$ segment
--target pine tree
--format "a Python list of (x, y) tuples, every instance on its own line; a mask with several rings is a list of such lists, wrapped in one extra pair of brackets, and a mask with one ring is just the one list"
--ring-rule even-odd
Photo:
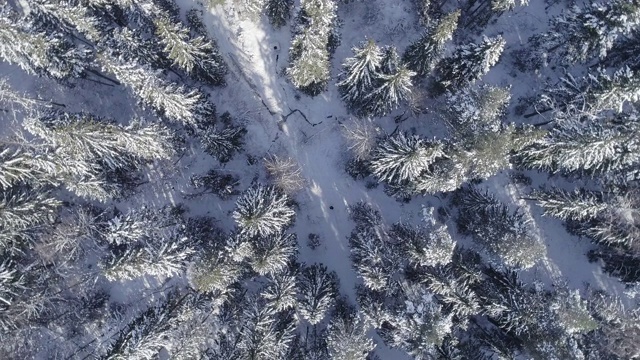
[(328, 47), (336, 14), (336, 4), (331, 0), (303, 0), (298, 18), (298, 26), (290, 48), (290, 65), (287, 69), (287, 74), (295, 87), (312, 96), (317, 95), (324, 90), (330, 77), (330, 53)]
[(347, 147), (353, 154), (356, 160), (364, 160), (368, 159), (372, 151), (375, 147), (379, 131), (379, 128), (369, 119), (353, 119), (346, 124), (342, 124), (342, 134), (347, 143)]
[(188, 274), (191, 286), (201, 293), (223, 293), (228, 292), (232, 285), (241, 279), (243, 267), (225, 251), (210, 251), (198, 257), (193, 263)]
[(188, 259), (194, 251), (192, 247), (187, 243), (186, 239), (177, 239), (169, 243), (155, 243), (149, 240), (136, 243), (138, 244), (113, 249), (111, 253), (100, 263), (103, 273), (108, 280), (113, 281), (131, 280), (146, 275), (167, 277), (178, 274), (184, 271), (186, 263)]
[(469, 279), (461, 276), (457, 276), (451, 267), (439, 267), (425, 273), (422, 281), (426, 283), (429, 290), (435, 294), (438, 301), (452, 314), (453, 314), (460, 323), (462, 327), (466, 327), (468, 317), (476, 315), (481, 312), (481, 303), (479, 298), (472, 286), (473, 282)]
[(27, 73), (40, 76), (44, 75), (58, 80), (62, 80), (72, 77), (79, 77), (84, 71), (87, 65), (87, 53), (71, 47), (69, 43), (55, 36), (47, 36), (39, 31), (31, 33), (24, 30), (25, 25), (14, 19), (18, 16), (4, 7), (0, 11), (0, 58), (11, 64), (16, 64)]
[(262, 297), (267, 301), (267, 305), (278, 312), (284, 311), (292, 309), (296, 306), (297, 291), (296, 286), (296, 278), (293, 274), (285, 273), (274, 274), (268, 277), (269, 281), (268, 284), (261, 294)]
[(362, 46), (352, 48), (354, 56), (346, 59), (343, 65), (343, 69), (342, 80), (336, 84), (340, 91), (343, 100), (351, 107), (357, 109), (363, 105), (367, 96), (374, 88), (378, 74), (377, 73), (382, 61), (382, 54), (381, 50), (372, 39), (360, 45)]
[[(492, 0), (491, 3), (491, 7), (493, 11), (500, 12), (513, 10), (516, 6), (516, 0)], [(520, 0), (518, 5), (523, 6), (528, 5), (528, 0)]]
[(216, 158), (222, 163), (230, 161), (234, 154), (240, 151), (244, 144), (244, 137), (247, 131), (244, 127), (238, 127), (230, 126), (220, 130), (213, 126), (207, 128), (199, 134), (201, 142), (205, 152)]
[(445, 225), (440, 225), (432, 224), (426, 229), (414, 228), (405, 224), (397, 223), (392, 226), (390, 233), (391, 237), (395, 238), (397, 243), (401, 244), (406, 258), (409, 262), (418, 266), (428, 266), (445, 265), (451, 262), (454, 248), (456, 244), (451, 237)]
[(627, 67), (635, 72), (640, 71), (640, 31), (634, 29), (627, 35), (617, 41), (607, 53), (607, 57), (602, 60), (604, 66), (608, 68), (622, 68)]
[(340, 317), (334, 319), (328, 326), (327, 348), (329, 357), (335, 360), (365, 360), (371, 352), (375, 349), (375, 345), (372, 339), (367, 336), (368, 327), (365, 320), (360, 316), (356, 316), (345, 319)]
[(445, 107), (442, 109), (446, 119), (458, 134), (460, 138), (476, 136), (482, 133), (491, 132), (498, 132), (500, 129), (501, 121), (511, 96), (509, 88), (503, 88), (486, 85), (478, 87), (468, 87), (456, 92), (450, 92), (446, 93)]
[(482, 192), (472, 187), (467, 187), (460, 190), (455, 196), (455, 202), (460, 210), (457, 220), (459, 231), (463, 234), (469, 235), (492, 254), (498, 256), (507, 266), (517, 266), (523, 268), (530, 268), (545, 256), (545, 250), (543, 244), (533, 237), (529, 222), (521, 211), (510, 212), (507, 206), (501, 203), (492, 195), (487, 192)]
[(119, 335), (111, 345), (106, 354), (100, 358), (106, 360), (131, 359), (139, 359), (150, 360), (157, 356), (160, 351), (163, 347), (168, 348), (170, 343), (169, 332), (172, 326), (171, 321), (185, 300), (185, 295), (180, 295), (177, 293), (171, 293), (165, 301), (142, 312), (123, 328), (119, 331)]
[(279, 359), (284, 358), (291, 345), (295, 328), (289, 319), (285, 318), (278, 318), (277, 313), (274, 309), (257, 300), (248, 299), (243, 312), (240, 332), (241, 336), (240, 341), (235, 345), (239, 348), (241, 355), (237, 358), (240, 360), (260, 360)]
[(286, 195), (282, 194), (273, 187), (269, 186), (258, 185), (250, 188), (236, 201), (236, 209), (233, 213), (233, 217), (238, 225), (242, 233), (250, 237), (257, 235), (263, 236), (267, 236), (275, 234), (281, 231), (291, 223), (295, 214), (294, 210), (288, 205), (289, 199)]
[(188, 29), (184, 28), (181, 24), (174, 22), (167, 16), (162, 16), (154, 19), (155, 31), (156, 34), (164, 46), (164, 51), (171, 60), (179, 67), (195, 77), (203, 80), (213, 85), (219, 85), (224, 83), (224, 75), (226, 72), (226, 68), (213, 44), (202, 36), (190, 38)]
[(444, 155), (442, 144), (436, 141), (430, 142), (425, 141), (417, 136), (412, 136), (401, 132), (383, 140), (374, 150), (370, 162), (370, 166), (372, 173), (382, 181), (393, 183), (401, 183), (404, 181), (410, 181), (418, 177), (423, 172), (439, 157)]
[(447, 88), (460, 88), (470, 83), (474, 83), (487, 73), (497, 63), (506, 43), (500, 35), (494, 38), (483, 37), (482, 44), (472, 44), (460, 46), (451, 57), (441, 62), (440, 73), (439, 79), (441, 84)]
[[(417, 74), (410, 70), (403, 64), (400, 64), (389, 74), (379, 75), (377, 85), (372, 92), (365, 96), (366, 104), (363, 109), (366, 113), (378, 116), (383, 116), (398, 108), (401, 102), (408, 100), (412, 92), (413, 85), (411, 78)], [(384, 67), (384, 61), (382, 65)]]
[(403, 305), (399, 306), (397, 313), (391, 316), (381, 332), (381, 336), (388, 345), (405, 350), (412, 358), (423, 360), (432, 358), (435, 354), (435, 348), (441, 344), (446, 336), (452, 331), (452, 315), (444, 316), (441, 307), (432, 300), (432, 296), (422, 287), (404, 283), (402, 295)]
[(559, 218), (563, 220), (578, 220), (593, 219), (604, 211), (609, 210), (609, 205), (604, 202), (601, 195), (595, 192), (583, 191), (577, 191), (570, 192), (557, 188), (546, 191), (536, 191), (532, 194), (540, 206), (545, 210), (544, 214)]
[(533, 38), (533, 45), (541, 47), (551, 53), (560, 52), (556, 55), (561, 61), (566, 63), (585, 62), (596, 56), (604, 58), (617, 41), (630, 33), (632, 29), (640, 25), (640, 6), (636, 1), (616, 0), (604, 2), (594, 2), (581, 7), (575, 5), (566, 14), (560, 15), (551, 21), (551, 28), (548, 32)]
[(200, 175), (193, 175), (190, 179), (190, 185), (195, 189), (200, 191), (193, 194), (188, 194), (186, 198), (194, 198), (209, 193), (215, 194), (223, 200), (227, 200), (232, 196), (239, 195), (240, 193), (236, 188), (240, 183), (238, 177), (230, 174), (223, 174), (215, 169), (211, 169), (207, 173)]
[(313, 325), (320, 323), (328, 313), (334, 302), (334, 298), (337, 296), (339, 285), (337, 276), (335, 272), (329, 272), (326, 266), (318, 264), (303, 267), (298, 277), (298, 284), (299, 298), (297, 310), (301, 316)]
[(204, 95), (199, 91), (194, 89), (190, 90), (168, 83), (160, 78), (157, 72), (131, 62), (120, 62), (111, 59), (105, 54), (98, 54), (98, 60), (105, 70), (114, 74), (118, 80), (131, 89), (144, 105), (150, 106), (161, 114), (174, 121), (182, 122), (186, 124), (195, 124), (215, 115), (215, 107), (205, 99)]
[(520, 155), (524, 166), (555, 172), (569, 173), (578, 171), (593, 175), (607, 175), (620, 174), (624, 177), (631, 177), (640, 159), (637, 155), (639, 127), (636, 116), (628, 117), (623, 116), (620, 122), (613, 120), (580, 122), (574, 121), (564, 121), (548, 133), (544, 138), (523, 150)]
[(422, 34), (421, 38), (417, 41), (408, 46), (403, 55), (403, 60), (407, 67), (415, 72), (420, 76), (425, 76), (432, 72), (444, 53), (446, 42), (452, 39), (453, 33), (457, 28), (460, 10), (457, 10), (443, 17), (436, 25), (432, 25), (426, 32)]
[(267, 0), (264, 10), (272, 26), (277, 29), (285, 25), (287, 21), (290, 17), (291, 8), (293, 7), (293, 0)]
[(252, 242), (253, 248), (250, 264), (253, 270), (260, 275), (278, 274), (284, 271), (297, 253), (296, 240), (295, 234), (276, 233), (268, 236), (254, 238)]
[(46, 189), (30, 189), (26, 187), (17, 188), (15, 187), (4, 190), (0, 199), (0, 229), (12, 229), (17, 230), (29, 228), (44, 224), (50, 224), (54, 222), (57, 216), (57, 210), (63, 203), (52, 196), (51, 192)]
[(171, 140), (171, 134), (168, 128), (152, 124), (145, 126), (139, 123), (134, 123), (126, 127), (119, 126), (94, 117), (88, 114), (54, 113), (35, 119), (26, 120), (24, 126), (33, 134), (38, 136), (57, 149), (58, 155), (67, 158), (94, 163), (99, 161), (111, 169), (127, 167), (132, 163), (158, 159), (169, 159), (173, 154), (173, 150), (170, 146)]

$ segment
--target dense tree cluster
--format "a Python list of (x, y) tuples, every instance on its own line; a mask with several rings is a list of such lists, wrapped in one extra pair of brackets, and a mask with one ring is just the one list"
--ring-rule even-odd
[(292, 40), (289, 57), (290, 64), (286, 71), (289, 78), (295, 87), (307, 94), (313, 96), (320, 94), (327, 86), (330, 76), (330, 58), (338, 39), (334, 31), (336, 19), (336, 3), (332, 0), (302, 0), (299, 12), (296, 17), (295, 34)]
[[(263, 0), (211, 1), (212, 14), (201, 4), (178, 4), (171, 0), (25, 0), (0, 3), (0, 119), (0, 344), (0, 359), (64, 359), (375, 360), (379, 349), (398, 351), (414, 359), (639, 359), (640, 313), (636, 307), (640, 285), (640, 113), (640, 1), (634, 0), (595, 1), (569, 6), (559, 0), (501, 17), (528, 2), (512, 0), (433, 1), (354, 3), (325, 0)], [(292, 33), (288, 64), (276, 70), (294, 89), (313, 97), (291, 96), (285, 82), (261, 78), (263, 88), (250, 79), (262, 65), (279, 63), (236, 61), (237, 50), (258, 57), (265, 48), (248, 49), (243, 39), (224, 39), (222, 50), (208, 33), (246, 35), (245, 25), (264, 27), (269, 31)], [(557, 251), (569, 237), (585, 249), (583, 274), (564, 278), (564, 268), (576, 265), (577, 253), (567, 265)], [(326, 178), (338, 173), (310, 162), (321, 161), (332, 167), (335, 130), (344, 137), (346, 172), (356, 180)], [(549, 27), (518, 26), (520, 45), (504, 32), (513, 20), (549, 18)], [(409, 18), (391, 29), (384, 5)], [(340, 31), (365, 27), (340, 48)], [(278, 106), (262, 101), (254, 112), (252, 95), (272, 97)], [(615, 296), (605, 292), (617, 280), (626, 288)], [(575, 285), (595, 273), (599, 283)], [(307, 122), (285, 123), (296, 112)], [(216, 114), (216, 105), (240, 115)], [(298, 101), (288, 116), (278, 112)], [(308, 239), (310, 251), (298, 243)]]

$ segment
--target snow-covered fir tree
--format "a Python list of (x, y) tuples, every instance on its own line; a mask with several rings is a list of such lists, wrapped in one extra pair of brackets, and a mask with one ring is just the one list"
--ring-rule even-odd
[(501, 118), (503, 116), (511, 97), (509, 88), (506, 88), (485, 85), (478, 87), (468, 87), (456, 92), (447, 92), (443, 110), (445, 119), (461, 137), (472, 136), (477, 136), (481, 133), (490, 132), (496, 132), (500, 130)]
[(343, 66), (342, 80), (336, 84), (341, 92), (342, 98), (350, 107), (357, 109), (364, 105), (366, 98), (373, 89), (377, 81), (379, 75), (377, 73), (382, 61), (382, 51), (373, 40), (369, 40), (358, 47), (351, 48), (355, 56), (345, 59)]
[(297, 22), (296, 33), (292, 40), (290, 51), (290, 64), (286, 71), (289, 78), (295, 87), (310, 95), (315, 96), (324, 90), (330, 78), (330, 54), (328, 46), (332, 33), (336, 16), (336, 4), (331, 0), (302, 0)]
[(285, 25), (288, 20), (289, 20), (292, 7), (293, 7), (293, 0), (266, 0), (266, 2), (264, 10), (270, 22), (275, 28), (279, 28)]
[(29, 32), (25, 30), (26, 25), (18, 19), (18, 15), (3, 6), (0, 10), (0, 58), (11, 64), (16, 64), (26, 72), (33, 75), (46, 76), (56, 79), (61, 80), (80, 76), (88, 65), (87, 52), (74, 48), (69, 43), (57, 36), (48, 36), (40, 31)]
[(347, 147), (352, 153), (356, 160), (367, 160), (375, 147), (380, 130), (373, 122), (371, 119), (359, 119), (355, 118), (342, 125), (342, 134), (347, 143)]
[[(279, 359), (285, 357), (293, 340), (295, 327), (293, 326), (292, 319), (286, 317), (282, 318), (278, 318), (278, 314), (273, 308), (268, 306), (258, 299), (248, 299), (242, 314), (240, 336), (240, 341), (236, 345), (240, 351), (238, 359), (243, 360), (258, 360)], [(220, 360), (225, 357), (219, 357)]]
[(95, 42), (99, 40), (106, 26), (105, 21), (93, 15), (89, 7), (83, 4), (78, 4), (66, 1), (58, 2), (43, 0), (28, 0), (25, 8), (26, 20), (30, 23), (34, 30), (44, 31), (48, 34), (63, 33), (73, 38), (77, 37), (78, 33), (90, 40)]
[(126, 127), (117, 125), (84, 113), (75, 114), (58, 112), (54, 112), (36, 119), (32, 118), (26, 120), (24, 126), (33, 134), (41, 138), (53, 146), (62, 157), (90, 162), (100, 161), (112, 169), (126, 167), (133, 162), (161, 159), (170, 159), (174, 152), (171, 143), (172, 134), (169, 129), (160, 125), (153, 124), (143, 125), (137, 121)]
[(296, 242), (296, 238), (294, 234), (278, 233), (254, 238), (252, 242), (253, 247), (251, 257), (249, 261), (252, 269), (260, 275), (277, 274), (285, 270), (297, 252)]
[(512, 10), (516, 7), (517, 3), (520, 6), (524, 6), (528, 5), (529, 1), (530, 0), (518, 0), (520, 1), (512, 0), (492, 0), (491, 3), (491, 7), (493, 11), (501, 12), (504, 11), (508, 11)]
[(224, 251), (209, 251), (197, 257), (193, 262), (188, 272), (188, 275), (191, 286), (201, 293), (224, 293), (228, 291), (232, 285), (241, 279), (243, 268), (239, 262), (233, 259), (231, 255)]
[(638, 136), (640, 128), (637, 115), (630, 116), (623, 115), (616, 119), (609, 119), (602, 121), (564, 121), (550, 131), (548, 135), (526, 148), (519, 155), (524, 166), (555, 172), (569, 173), (578, 171), (594, 175), (620, 174), (624, 177), (633, 177), (636, 172), (636, 166), (640, 160), (638, 156)]
[(455, 244), (445, 225), (430, 224), (427, 229), (414, 228), (405, 224), (399, 223), (395, 223), (391, 229), (390, 234), (402, 247), (407, 260), (411, 263), (420, 266), (427, 266), (446, 265), (451, 261)]
[(635, 251), (636, 240), (640, 234), (640, 225), (635, 218), (640, 206), (637, 188), (619, 188), (613, 187), (606, 192), (580, 189), (570, 192), (559, 189), (554, 189), (547, 191), (534, 191), (533, 196), (545, 211), (545, 215), (550, 215), (571, 222), (574, 231), (587, 236), (600, 243), (617, 246), (622, 246)]
[(545, 256), (545, 249), (543, 244), (533, 236), (527, 217), (519, 211), (511, 212), (506, 205), (499, 202), (493, 195), (473, 187), (465, 187), (458, 191), (454, 200), (460, 211), (456, 220), (459, 230), (462, 234), (470, 235), (490, 253), (497, 256), (507, 265), (528, 268), (532, 267)]
[(326, 266), (319, 264), (314, 264), (310, 266), (304, 266), (301, 270), (298, 276), (298, 303), (296, 308), (301, 317), (313, 325), (320, 323), (326, 317), (334, 303), (334, 300), (338, 293), (339, 281), (336, 272), (329, 272)]
[(617, 41), (630, 34), (631, 30), (640, 25), (640, 5), (634, 1), (620, 0), (613, 0), (600, 2), (592, 2), (583, 6), (574, 5), (566, 12), (551, 20), (551, 28), (548, 32), (533, 37), (533, 46), (539, 46), (552, 56), (565, 63), (585, 62), (595, 57), (604, 58)]
[(264, 159), (265, 168), (273, 185), (286, 194), (292, 195), (301, 190), (305, 187), (305, 180), (302, 175), (301, 168), (293, 158), (287, 157), (280, 157), (276, 155), (270, 155)]
[(576, 289), (570, 289), (565, 286), (556, 287), (556, 292), (553, 299), (552, 308), (558, 317), (559, 325), (569, 334), (577, 334), (586, 333), (598, 328), (599, 324), (593, 316), (588, 301), (580, 296), (580, 292)]
[(538, 203), (545, 211), (545, 215), (550, 215), (565, 220), (581, 220), (594, 218), (604, 211), (609, 210), (609, 205), (604, 202), (601, 194), (594, 192), (576, 190), (572, 192), (556, 188), (546, 191), (536, 191), (532, 194)]
[(382, 337), (388, 345), (404, 350), (414, 359), (424, 360), (432, 358), (435, 354), (435, 347), (441, 344), (444, 339), (453, 329), (452, 315), (444, 315), (441, 306), (434, 302), (433, 296), (422, 287), (404, 283), (402, 287), (402, 297), (403, 303), (389, 319), (380, 331)]
[(0, 332), (5, 333), (10, 329), (18, 327), (14, 320), (18, 320), (11, 316), (11, 306), (18, 296), (24, 292), (24, 276), (15, 268), (15, 264), (10, 261), (12, 260), (4, 260), (0, 265)]
[(457, 28), (460, 11), (459, 9), (446, 15), (434, 25), (430, 26), (428, 30), (422, 34), (421, 38), (408, 46), (403, 55), (403, 60), (407, 67), (415, 72), (420, 76), (426, 76), (434, 70), (436, 64), (440, 61), (445, 49), (445, 45), (452, 37), (454, 32)]
[(172, 61), (165, 57), (160, 43), (151, 39), (147, 39), (141, 29), (120, 28), (116, 28), (108, 34), (102, 37), (97, 43), (98, 46), (108, 52), (110, 56), (121, 59), (126, 62), (145, 64), (154, 69), (170, 68)]
[(387, 235), (378, 228), (367, 229), (365, 228), (356, 228), (349, 237), (349, 243), (351, 251), (351, 257), (355, 269), (365, 286), (373, 290), (382, 291), (389, 287), (393, 275), (397, 270), (398, 260), (395, 255), (390, 249), (391, 245), (387, 239)]
[(244, 137), (247, 131), (244, 127), (229, 126), (222, 129), (218, 129), (214, 126), (211, 126), (198, 133), (203, 147), (206, 153), (216, 158), (222, 163), (230, 161), (234, 154), (240, 151), (244, 144)]
[(543, 92), (536, 110), (540, 113), (548, 111), (552, 111), (553, 120), (559, 123), (564, 121), (589, 120), (599, 119), (607, 111), (623, 112), (626, 104), (637, 102), (640, 98), (640, 81), (629, 68), (623, 68), (614, 72), (612, 76), (602, 69), (593, 74), (577, 79), (570, 74), (560, 79), (559, 84), (550, 87)]
[(131, 280), (146, 275), (162, 277), (167, 277), (182, 273), (185, 269), (188, 260), (194, 251), (193, 247), (189, 245), (187, 239), (176, 239), (171, 242), (157, 243), (151, 240), (142, 241), (132, 245), (114, 248), (108, 256), (104, 258), (100, 264), (103, 273), (106, 278), (111, 281), (116, 281)]
[(362, 316), (352, 316), (347, 318), (339, 317), (335, 318), (328, 326), (327, 347), (328, 354), (331, 359), (340, 360), (365, 360), (368, 356), (376, 347), (372, 339), (367, 336), (368, 325)]
[(293, 220), (295, 213), (289, 204), (289, 198), (271, 186), (258, 185), (250, 188), (240, 197), (236, 200), (236, 209), (232, 215), (241, 231), (244, 234), (251, 237), (256, 235), (265, 236), (273, 235), (281, 231), (289, 225)]
[(470, 179), (486, 179), (496, 174), (501, 170), (511, 168), (510, 160), (512, 152), (516, 152), (540, 138), (545, 133), (531, 127), (517, 127), (512, 124), (502, 126), (498, 132), (488, 132), (480, 133), (476, 136), (461, 138), (463, 145), (447, 154), (447, 158), (436, 160), (431, 166), (430, 171), (424, 173), (410, 184), (409, 190), (415, 193), (426, 193), (431, 194), (439, 192), (449, 192), (457, 189)]
[(379, 212), (367, 204), (360, 202), (350, 207), (351, 212), (350, 216), (356, 226), (349, 238), (349, 242), (354, 269), (362, 279), (365, 286), (373, 290), (382, 291), (388, 288), (393, 274), (397, 272), (399, 262), (396, 255), (393, 251), (393, 246), (391, 242), (391, 238), (386, 234), (382, 227), (382, 222)]
[(373, 174), (382, 181), (393, 183), (400, 183), (404, 181), (410, 181), (418, 177), (423, 172), (438, 158), (444, 156), (443, 145), (437, 141), (426, 141), (415, 135), (410, 135), (403, 132), (399, 132), (396, 134), (388, 137), (380, 142), (374, 150), (370, 160), (370, 167)]
[(44, 188), (39, 188), (31, 189), (27, 187), (14, 187), (3, 190), (0, 200), (0, 229), (12, 229), (16, 230), (29, 228), (44, 224), (49, 224), (54, 222), (57, 216), (58, 209), (62, 204), (61, 200), (56, 199), (48, 189)]
[(54, 106), (52, 102), (36, 98), (33, 98), (14, 90), (8, 82), (7, 79), (0, 78), (0, 105), (6, 110), (10, 109), (14, 111), (16, 110), (27, 111), (40, 110), (50, 108)]
[(102, 357), (103, 359), (114, 360), (126, 358), (131, 359), (150, 360), (157, 356), (162, 348), (169, 348), (171, 341), (168, 336), (172, 325), (172, 318), (183, 304), (186, 296), (175, 292), (169, 295), (167, 299), (157, 305), (152, 306), (147, 310), (142, 312), (124, 327), (117, 332), (117, 336), (106, 352)]
[(154, 20), (155, 33), (164, 46), (164, 51), (167, 55), (179, 68), (183, 69), (188, 73), (192, 72), (198, 60), (205, 56), (205, 52), (211, 45), (202, 37), (198, 37), (194, 39), (190, 39), (188, 30), (179, 24), (174, 22), (169, 17), (160, 17)]
[(458, 47), (453, 55), (440, 62), (439, 80), (442, 85), (447, 88), (460, 88), (470, 83), (473, 83), (481, 78), (498, 62), (504, 48), (506, 41), (500, 36), (492, 38), (483, 37), (481, 44), (469, 44)]
[(119, 81), (131, 89), (143, 104), (151, 107), (171, 120), (188, 124), (193, 124), (214, 116), (215, 108), (199, 90), (186, 88), (166, 81), (159, 77), (158, 72), (132, 62), (121, 62), (111, 58), (106, 54), (99, 54), (97, 58), (104, 70), (114, 74)]
[(261, 296), (267, 301), (267, 305), (278, 312), (289, 310), (294, 308), (297, 303), (297, 299), (296, 276), (286, 272), (270, 275), (268, 278), (268, 283), (264, 290), (261, 292)]
[[(368, 94), (365, 97), (366, 104), (364, 108), (364, 112), (377, 116), (383, 116), (396, 109), (403, 101), (407, 101), (411, 95), (413, 90), (412, 78), (416, 73), (409, 69), (403, 64), (398, 64), (392, 73), (379, 75), (376, 87)], [(382, 65), (384, 70), (384, 60)]]
[(473, 316), (481, 313), (481, 303), (479, 297), (473, 288), (475, 278), (467, 276), (458, 276), (451, 265), (446, 267), (438, 267), (426, 272), (421, 280), (427, 285), (428, 289), (434, 293), (438, 302), (448, 309), (462, 327), (466, 327), (469, 316)]
[(139, 209), (131, 210), (125, 213), (121, 213), (108, 220), (101, 232), (106, 242), (115, 245), (133, 244), (140, 241), (150, 238), (159, 238), (171, 235), (179, 221), (179, 220), (167, 214), (168, 209), (153, 209), (145, 207)]
[(202, 36), (190, 38), (189, 31), (179, 23), (172, 21), (169, 16), (164, 16), (154, 19), (155, 31), (156, 34), (164, 46), (164, 51), (167, 55), (177, 66), (193, 76), (203, 80), (212, 85), (219, 85), (224, 83), (224, 75), (226, 71), (226, 66), (222, 63), (221, 58), (217, 53), (217, 50), (213, 44)]

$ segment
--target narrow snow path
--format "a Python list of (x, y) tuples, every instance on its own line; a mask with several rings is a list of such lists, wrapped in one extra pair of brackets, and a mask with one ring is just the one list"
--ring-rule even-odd
[[(357, 184), (341, 171), (342, 147), (339, 136), (330, 134), (339, 130), (337, 117), (343, 117), (345, 110), (330, 91), (314, 98), (303, 96), (297, 101), (289, 83), (278, 73), (286, 63), (290, 32), (287, 28), (277, 32), (265, 31), (262, 26), (271, 26), (265, 23), (252, 25), (251, 21), (238, 21), (219, 6), (211, 10), (213, 16), (206, 19), (210, 22), (210, 29), (215, 37), (235, 79), (229, 79), (228, 87), (243, 86), (254, 98), (255, 106), (263, 110), (258, 122), (264, 133), (273, 143), (270, 152), (297, 160), (308, 187), (295, 197), (300, 206), (294, 230), (299, 236), (301, 259), (307, 262), (321, 262), (339, 274), (342, 293), (355, 302), (355, 291), (356, 275), (351, 265), (347, 238), (353, 227), (348, 218), (348, 205), (367, 198), (361, 184)], [(306, 245), (306, 237), (310, 232), (320, 235), (322, 246), (313, 252)], [(300, 110), (310, 122), (319, 124), (313, 127), (297, 112), (291, 115), (283, 122), (283, 116), (288, 114), (294, 109)], [(259, 127), (249, 135), (252, 140), (260, 141)], [(245, 28), (238, 34), (239, 24)]]

